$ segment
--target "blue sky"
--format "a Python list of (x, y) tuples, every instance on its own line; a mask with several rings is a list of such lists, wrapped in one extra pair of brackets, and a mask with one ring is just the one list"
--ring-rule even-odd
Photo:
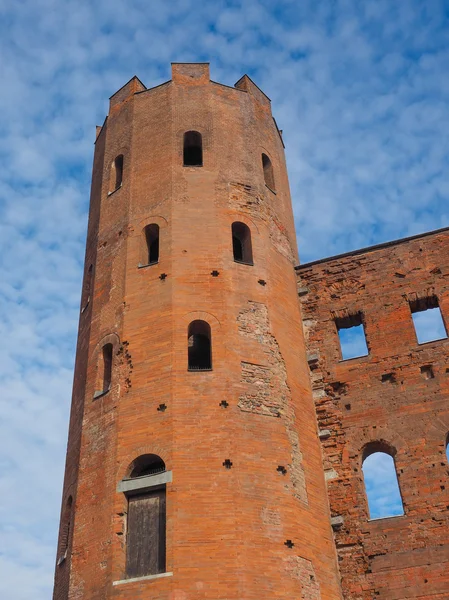
[(212, 79), (231, 85), (246, 71), (272, 99), (274, 114), (284, 134), (302, 262), (448, 225), (449, 159), (448, 3), (437, 0), (290, 0), (198, 1), (188, 0), (1, 0), (0, 5), (0, 158), (2, 166), (0, 173), (0, 330), (3, 341), (0, 351), (0, 597), (10, 600), (47, 600), (51, 593), (79, 304), (95, 125), (103, 123), (110, 95), (136, 73), (148, 87), (170, 79), (170, 61), (210, 61)]

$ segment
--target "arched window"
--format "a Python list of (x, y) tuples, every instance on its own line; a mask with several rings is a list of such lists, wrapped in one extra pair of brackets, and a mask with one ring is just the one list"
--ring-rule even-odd
[(251, 237), (251, 233), (249, 227), (245, 224), (241, 222), (234, 222), (232, 225), (232, 239), (234, 260), (237, 262), (241, 262), (247, 264), (253, 264)]
[(196, 131), (189, 131), (184, 134), (183, 159), (184, 166), (203, 166), (202, 145), (202, 137), (200, 133)]
[(385, 443), (378, 442), (367, 446), (363, 454), (363, 458), (362, 467), (370, 518), (373, 519), (404, 515), (403, 505), (399, 487), (394, 458), (395, 451)]
[(262, 163), (264, 175), (265, 184), (273, 191), (275, 191), (275, 183), (273, 169), (271, 161), (266, 154), (262, 154)]
[(164, 461), (158, 456), (153, 454), (145, 454), (135, 459), (132, 465), (130, 476), (130, 478), (140, 477), (149, 475), (153, 475), (159, 473), (164, 472), (166, 469)]
[(127, 492), (128, 505), (127, 518), (126, 565), (126, 574), (127, 578), (141, 577), (165, 572), (166, 554), (166, 489), (165, 484), (152, 484), (152, 477), (165, 471), (165, 462), (156, 455), (148, 454), (140, 457), (134, 461), (130, 477), (131, 482), (138, 477), (143, 479), (133, 491)]
[(95, 398), (104, 394), (110, 390), (112, 379), (113, 346), (110, 342), (103, 346), (99, 357), (97, 371), (97, 384), (94, 398)]
[(72, 496), (69, 496), (65, 505), (61, 521), (61, 525), (59, 545), (58, 558), (57, 564), (59, 565), (63, 563), (67, 556), (72, 525), (72, 509), (73, 501)]
[(141, 263), (141, 266), (151, 265), (157, 263), (159, 259), (159, 225), (155, 224), (149, 224), (143, 229), (144, 245), (143, 243), (144, 250)]
[(203, 371), (212, 369), (211, 340), (211, 331), (210, 326), (207, 322), (200, 320), (196, 320), (191, 322), (188, 329), (188, 370), (193, 371)]
[(109, 194), (120, 188), (122, 184), (123, 174), (123, 167), (124, 159), (123, 155), (118, 155), (114, 160), (111, 166), (110, 179)]

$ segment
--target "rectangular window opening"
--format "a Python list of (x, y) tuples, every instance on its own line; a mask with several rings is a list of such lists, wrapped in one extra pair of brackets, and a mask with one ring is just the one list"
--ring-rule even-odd
[(363, 322), (362, 313), (358, 313), (335, 319), (335, 321), (339, 337), (342, 357), (342, 360), (347, 360), (367, 356), (369, 353), (367, 345)]
[(420, 298), (409, 302), (418, 343), (421, 344), (447, 338), (447, 331), (442, 316), (437, 296), (428, 296), (430, 297)]

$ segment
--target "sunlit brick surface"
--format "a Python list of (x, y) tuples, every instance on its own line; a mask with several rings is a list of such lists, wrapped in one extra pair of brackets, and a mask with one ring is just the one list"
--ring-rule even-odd
[[(449, 467), (445, 453), (449, 422), (449, 341), (445, 339), (418, 345), (410, 305), (422, 307), (427, 298), (437, 297), (447, 329), (449, 321), (449, 231), (443, 230), (411, 239), (298, 267), (299, 286), (316, 410), (324, 458), (324, 462), (344, 597), (349, 600), (384, 600), (449, 598)], [(363, 448), (371, 442), (379, 442), (393, 447), (405, 516), (369, 521), (361, 467)], [(362, 312), (369, 352), (366, 357), (342, 361), (335, 321)]]
[[(265, 95), (245, 76), (232, 88), (209, 81), (208, 65), (173, 65), (173, 80), (149, 91), (135, 78), (112, 97), (109, 115), (96, 140), (86, 265), (94, 264), (93, 297), (81, 316), (63, 503), (73, 493), (75, 507), (67, 557), (56, 569), (55, 600), (101, 599), (144, 600), (341, 599), (341, 594), (302, 329), (294, 266), (297, 262), (295, 234), (282, 141)], [(114, 585), (125, 578), (126, 498), (115, 489), (135, 457), (150, 452), (162, 457), (174, 478), (167, 486), (167, 570), (172, 576)], [(189, 323), (200, 318), (211, 326), (213, 371), (187, 372), (187, 331)], [(234, 220), (246, 224), (251, 229), (254, 266), (233, 262), (231, 227)], [(95, 399), (98, 357), (104, 343), (114, 344), (111, 391)], [(153, 223), (160, 225), (159, 263), (140, 269), (144, 226)], [(183, 167), (182, 139), (185, 131), (200, 131), (203, 141), (203, 167)], [(124, 156), (122, 186), (109, 196), (111, 164), (120, 153)], [(262, 153), (269, 155), (273, 166), (275, 193), (264, 184)]]

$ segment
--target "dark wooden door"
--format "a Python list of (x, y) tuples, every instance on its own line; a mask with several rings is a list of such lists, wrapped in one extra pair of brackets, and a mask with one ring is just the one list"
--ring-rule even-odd
[(127, 557), (126, 568), (127, 577), (138, 577), (165, 572), (165, 532), (166, 526), (165, 489), (162, 489), (129, 497), (128, 506)]

